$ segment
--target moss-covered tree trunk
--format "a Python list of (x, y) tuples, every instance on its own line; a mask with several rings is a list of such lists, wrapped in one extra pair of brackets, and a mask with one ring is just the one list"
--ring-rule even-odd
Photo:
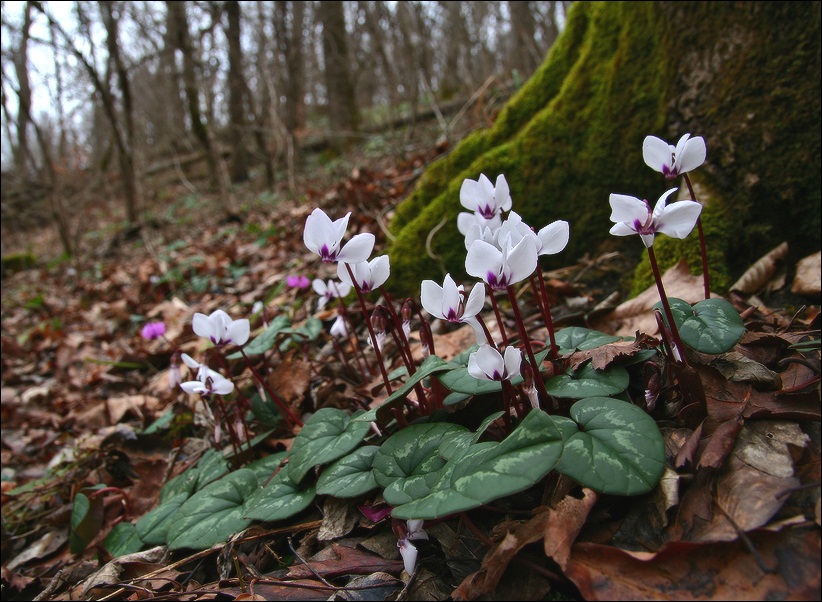
[(636, 240), (609, 237), (609, 193), (616, 192), (654, 200), (672, 184), (644, 164), (641, 148), (645, 135), (652, 134), (674, 143), (684, 132), (705, 137), (709, 159), (694, 176), (711, 198), (699, 198), (708, 205), (703, 218), (717, 256), (724, 259), (717, 269), (735, 273), (784, 239), (798, 256), (820, 248), (820, 2), (755, 3), (675, 2), (583, 2), (572, 5), (566, 27), (542, 65), (504, 109), (492, 128), (472, 134), (426, 172), (412, 195), (399, 206), (391, 227), (397, 237), (390, 250), (394, 285), (412, 294), (422, 278), (439, 277), (442, 271), (464, 274), (465, 247), (456, 227), (461, 181), (485, 173), (492, 181), (503, 172), (510, 185), (515, 210), (535, 229), (559, 218), (571, 222), (571, 240), (565, 252), (546, 259), (545, 268), (569, 265), (585, 255), (619, 249), (639, 258), (642, 250)]

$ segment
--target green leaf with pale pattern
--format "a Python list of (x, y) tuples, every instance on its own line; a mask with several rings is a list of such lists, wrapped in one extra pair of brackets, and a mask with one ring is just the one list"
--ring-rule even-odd
[(201, 550), (226, 541), (234, 534), (246, 528), (252, 522), (244, 516), (246, 502), (258, 489), (258, 481), (254, 471), (247, 469), (239, 469), (212, 483), (186, 500), (175, 513), (168, 530), (168, 545), (170, 550), (185, 548)]
[(611, 335), (587, 328), (574, 326), (565, 328), (556, 332), (555, 338), (561, 354), (571, 353), (578, 350), (586, 350), (594, 348), (618, 341), (623, 340), (620, 336)]
[(104, 540), (103, 544), (106, 550), (110, 553), (112, 557), (117, 558), (121, 556), (138, 552), (145, 545), (137, 533), (134, 523), (129, 522), (120, 522), (114, 526), (108, 535)]
[[(720, 354), (731, 350), (741, 338), (745, 331), (745, 326), (739, 314), (727, 300), (717, 298), (713, 298), (701, 301), (692, 306), (683, 300), (676, 298), (669, 298), (669, 304), (682, 342), (699, 352), (711, 354)], [(656, 303), (653, 308), (662, 311), (662, 303)]]
[(247, 502), (244, 516), (248, 519), (267, 521), (274, 521), (286, 519), (297, 514), (307, 508), (314, 499), (316, 491), (315, 485), (302, 488), (291, 481), (283, 470), (279, 473), (262, 489), (257, 491)]
[(143, 542), (150, 545), (160, 545), (168, 543), (168, 532), (175, 514), (178, 509), (189, 497), (188, 492), (182, 492), (164, 501), (141, 517), (136, 524), (136, 530), (138, 535)]
[(439, 452), (440, 445), (462, 434), (470, 435), (470, 431), (459, 425), (448, 423), (428, 423), (411, 425), (395, 433), (380, 446), (373, 465), (376, 482), (385, 489), (383, 495), (388, 504), (399, 505), (428, 494), (435, 478), (435, 474), (445, 465), (446, 461)]
[(545, 384), (547, 392), (550, 396), (574, 399), (579, 399), (589, 397), (614, 395), (623, 392), (629, 385), (629, 376), (627, 370), (621, 366), (611, 366), (601, 372), (596, 370), (588, 363), (575, 373), (569, 369), (567, 373), (548, 380)]
[(168, 481), (162, 488), (159, 499), (161, 503), (176, 496), (181, 493), (186, 493), (188, 496), (208, 485), (229, 472), (229, 465), (223, 454), (213, 449), (208, 449), (195, 464), (179, 475)]
[(289, 462), (285, 471), (294, 484), (298, 484), (313, 467), (329, 463), (347, 454), (359, 445), (371, 427), (368, 422), (357, 421), (355, 417), (365, 412), (359, 411), (352, 415), (335, 408), (323, 408), (315, 413), (305, 424), (298, 435), (294, 440), (289, 453)]
[(379, 487), (374, 477), (372, 468), (373, 460), (380, 448), (374, 445), (366, 445), (339, 459), (322, 471), (317, 483), (317, 493), (321, 495), (331, 495), (342, 499), (358, 497), (370, 491)]
[(663, 472), (666, 458), (663, 440), (655, 421), (643, 409), (624, 401), (606, 397), (595, 397), (580, 400), (573, 405), (570, 412), (572, 420), (578, 424), (578, 432), (571, 435), (565, 443), (565, 450), (556, 468), (561, 473), (574, 479), (581, 484), (603, 493), (619, 495), (636, 495), (648, 492), (656, 486)]
[(401, 505), (393, 510), (392, 517), (404, 519), (432, 519), (471, 509), (529, 488), (540, 480), (553, 469), (562, 453), (563, 445), (562, 435), (551, 417), (540, 409), (530, 412), (506, 439), (501, 442), (484, 442), (472, 444), (453, 456), (440, 471), (440, 478), (428, 495)]

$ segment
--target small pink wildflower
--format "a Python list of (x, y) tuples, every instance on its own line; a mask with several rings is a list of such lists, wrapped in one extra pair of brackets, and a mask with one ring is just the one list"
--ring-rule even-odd
[(152, 321), (146, 323), (141, 330), (141, 336), (147, 340), (153, 340), (162, 337), (166, 331), (166, 325), (161, 321)]

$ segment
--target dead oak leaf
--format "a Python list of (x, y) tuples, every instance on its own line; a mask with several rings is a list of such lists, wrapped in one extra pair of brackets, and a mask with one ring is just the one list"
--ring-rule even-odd
[(569, 366), (575, 371), (590, 359), (594, 370), (604, 370), (613, 363), (628, 360), (641, 351), (655, 347), (660, 343), (657, 339), (640, 333), (635, 340), (627, 341), (618, 341), (590, 349), (575, 352), (569, 358)]

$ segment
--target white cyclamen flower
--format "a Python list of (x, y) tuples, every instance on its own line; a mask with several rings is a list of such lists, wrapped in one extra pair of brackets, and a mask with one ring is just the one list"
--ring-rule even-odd
[(474, 241), (468, 251), (465, 264), (467, 274), (483, 279), (493, 290), (504, 290), (508, 287), (529, 277), (536, 270), (538, 259), (534, 237), (525, 237), (513, 245), (511, 238), (507, 237), (501, 244), (501, 249), (482, 240)]
[(484, 287), (476, 284), (466, 298), (464, 287), (456, 284), (449, 274), (446, 274), (442, 287), (432, 280), (423, 280), (421, 287), (421, 303), (424, 309), (435, 318), (444, 320), (454, 323), (461, 323), (470, 324), (475, 330), (478, 340), (483, 340), (483, 335), (477, 315), (483, 308), (485, 297)]
[(518, 348), (511, 346), (507, 347), (503, 355), (490, 345), (481, 345), (478, 350), (470, 355), (467, 368), (470, 375), (479, 380), (492, 380), (496, 381), (509, 380), (521, 374), (522, 353)]
[(424, 520), (407, 520), (407, 532), (406, 536), (398, 541), (398, 546), (403, 560), (405, 572), (409, 575), (413, 575), (415, 569), (418, 552), (415, 546), (410, 543), (412, 540), (429, 539), (428, 535), (422, 528)]
[(320, 279), (315, 279), (312, 283), (312, 289), (321, 297), (318, 301), (318, 312), (329, 301), (334, 298), (344, 297), (347, 296), (351, 289), (351, 285), (347, 283), (330, 280), (326, 282)]
[(180, 383), (180, 387), (187, 393), (191, 394), (195, 393), (205, 396), (213, 394), (226, 395), (230, 394), (234, 389), (234, 384), (228, 379), (219, 373), (196, 361), (185, 353), (180, 356), (189, 368), (198, 370), (196, 380), (184, 382)]
[(617, 223), (609, 230), (612, 235), (621, 236), (639, 234), (646, 247), (652, 247), (656, 233), (662, 233), (674, 238), (682, 239), (688, 236), (694, 227), (702, 209), (702, 205), (693, 201), (681, 201), (666, 205), (667, 198), (678, 189), (674, 188), (666, 192), (660, 197), (652, 212), (648, 202), (631, 196), (616, 194), (610, 194), (611, 215), (610, 219)]
[(342, 247), (342, 241), (345, 235), (351, 212), (347, 213), (343, 218), (332, 221), (325, 212), (318, 208), (307, 217), (304, 232), (304, 243), (309, 250), (319, 255), (323, 262), (330, 263), (340, 261), (354, 264), (367, 260), (373, 249), (375, 238), (373, 234), (363, 233), (355, 235)]
[[(341, 281), (351, 286), (356, 285), (362, 293), (369, 293), (378, 288), (387, 281), (390, 274), (390, 264), (388, 255), (384, 255), (375, 258), (369, 261), (365, 261), (353, 264), (338, 263), (338, 276)], [(350, 265), (352, 271), (354, 275), (353, 281), (346, 265)]]
[(250, 323), (248, 319), (233, 320), (225, 311), (217, 309), (208, 316), (201, 313), (195, 313), (192, 322), (193, 332), (199, 336), (210, 339), (215, 346), (222, 346), (232, 343), (239, 346), (243, 345), (247, 342), (250, 335)]
[(671, 145), (655, 136), (647, 136), (643, 143), (643, 157), (646, 164), (653, 169), (661, 173), (668, 179), (673, 179), (698, 167), (706, 160), (706, 146), (703, 137), (690, 138), (690, 134), (686, 134), (681, 137), (676, 146)]
[(480, 215), (487, 220), (492, 219), (501, 212), (511, 210), (512, 202), (508, 185), (504, 175), (500, 174), (497, 178), (495, 185), (482, 173), (478, 180), (465, 179), (460, 190), (460, 201), (462, 206)]

